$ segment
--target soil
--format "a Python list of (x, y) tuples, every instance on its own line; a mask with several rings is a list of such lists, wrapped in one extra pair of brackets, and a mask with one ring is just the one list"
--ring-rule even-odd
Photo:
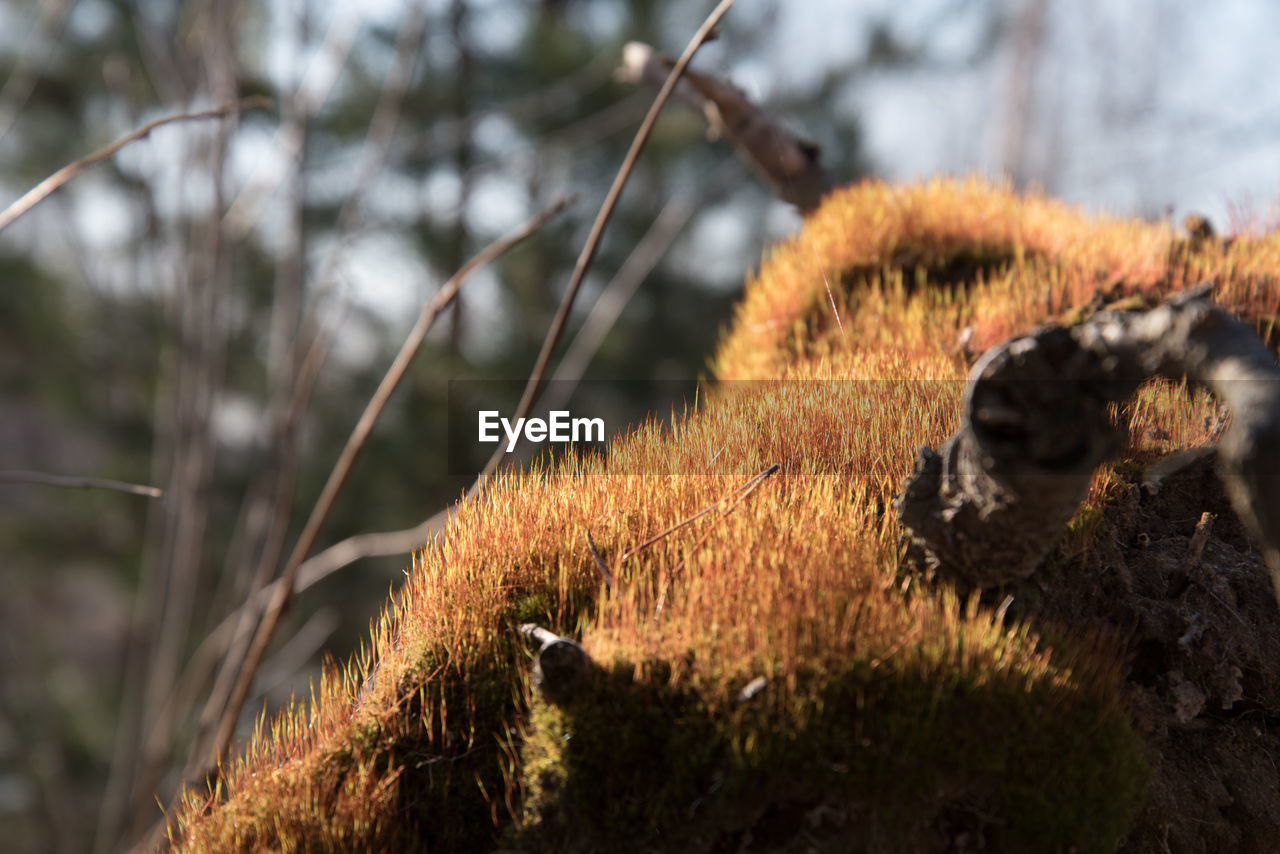
[(1156, 483), (1132, 484), (1127, 493), (1107, 506), (1092, 546), (1046, 577), (1034, 576), (1013, 594), (1024, 601), (1020, 616), (1065, 635), (1096, 627), (1117, 634), (1125, 645), (1126, 698), (1139, 731), (1147, 739), (1151, 773), (1146, 800), (1119, 849), (1126, 854), (1192, 854), (1196, 852), (1280, 852), (1280, 612), (1269, 574), (1226, 498), (1210, 455), (1191, 460)]

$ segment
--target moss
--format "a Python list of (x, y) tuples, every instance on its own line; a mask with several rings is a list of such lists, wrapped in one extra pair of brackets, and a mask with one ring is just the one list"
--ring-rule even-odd
[[(1214, 299), (1249, 317), (1272, 318), (1280, 298), (1280, 237), (1176, 249), (1167, 227), (1087, 218), (1059, 204), (973, 181), (902, 187), (868, 182), (834, 193), (796, 238), (776, 248), (746, 292), (714, 362), (718, 380), (766, 380), (758, 386), (724, 382), (670, 430), (648, 424), (573, 469), (501, 475), (459, 508), (437, 545), (419, 556), (408, 581), (376, 625), (368, 651), (342, 671), (326, 674), (311, 705), (294, 705), (261, 730), (225, 775), (227, 793), (210, 808), (208, 792), (189, 791), (175, 817), (175, 833), (190, 850), (280, 849), (489, 850), (506, 845), (518, 815), (523, 850), (945, 850), (963, 835), (1002, 851), (1105, 850), (1140, 797), (1142, 744), (1118, 709), (1118, 645), (1066, 626), (1048, 644), (1025, 626), (1005, 624), (984, 608), (959, 606), (945, 589), (899, 595), (897, 526), (885, 512), (920, 443), (939, 444), (955, 427), (960, 385), (973, 355), (1016, 332), (1091, 304), (1100, 290), (1113, 299), (1154, 298), (1210, 276), (1220, 282)], [(556, 709), (523, 700), (531, 653), (509, 630), (526, 620), (573, 633), (602, 665), (572, 706)], [(1129, 411), (1131, 461), (1205, 440), (1205, 402), (1176, 389), (1149, 389)], [(1095, 512), (1133, 489), (1129, 462), (1104, 476), (1065, 539), (1087, 548), (1097, 528)], [(708, 507), (719, 508), (617, 565), (613, 589), (605, 592), (585, 542), (589, 529), (608, 560)], [(736, 497), (746, 479), (772, 463), (781, 471), (741, 502)], [(736, 692), (760, 674), (769, 687), (744, 704)]]
[(665, 662), (618, 662), (598, 670), (576, 698), (563, 709), (536, 703), (524, 749), (525, 825), (519, 843), (524, 850), (556, 852), (681, 850), (686, 852), (734, 850), (749, 836), (757, 845), (771, 833), (767, 850), (783, 850), (802, 837), (809, 842), (822, 814), (857, 815), (860, 820), (824, 829), (822, 851), (926, 850), (931, 833), (943, 837), (955, 815), (986, 816), (981, 834), (993, 851), (1111, 851), (1141, 797), (1146, 772), (1141, 745), (1120, 708), (1082, 698), (1046, 679), (1029, 685), (1016, 678), (977, 681), (948, 675), (947, 669), (872, 667), (853, 650), (839, 671), (807, 674), (816, 694), (805, 698), (770, 688), (745, 703), (699, 691), (688, 679), (674, 682)]

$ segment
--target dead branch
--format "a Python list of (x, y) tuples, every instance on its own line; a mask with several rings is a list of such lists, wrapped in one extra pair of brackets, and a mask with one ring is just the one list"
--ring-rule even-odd
[(1045, 327), (989, 350), (972, 369), (964, 394), (964, 426), (937, 451), (923, 447), (894, 505), (909, 537), (911, 556), (925, 568), (980, 587), (1024, 577), (1034, 571), (1086, 495), (1093, 469), (1119, 452), (1124, 433), (1109, 418), (1108, 405), (1128, 399), (1147, 378), (1160, 377), (1203, 384), (1231, 410), (1232, 420), (1218, 447), (1219, 472), (1234, 508), (1258, 544), (1280, 597), (1280, 372), (1275, 355), (1245, 323), (1203, 299), (1211, 287), (1202, 285), (1147, 311), (1104, 311), (1075, 328)]
[[(662, 109), (693, 56), (710, 35), (720, 20), (732, 5), (735, 0), (720, 0), (697, 31), (680, 57), (674, 64), (641, 125), (607, 194), (573, 270), (570, 281), (536, 361), (516, 410), (515, 420), (526, 417), (540, 393), (550, 360), (562, 336), (579, 289), (594, 258), (604, 231)], [(506, 446), (501, 443), (468, 493), (474, 495), (497, 469), (506, 454)]]
[[(623, 561), (633, 553), (647, 546), (726, 502), (732, 501), (718, 518), (723, 519), (729, 515), (762, 483), (779, 470), (780, 466), (775, 463), (767, 468), (712, 506), (646, 542), (623, 557)], [(654, 622), (659, 621), (675, 578), (683, 569), (686, 563), (683, 557), (676, 565), (668, 570), (656, 602), (654, 612)], [(694, 544), (691, 551), (696, 552), (710, 536), (712, 528), (707, 528)]]
[[(794, 205), (805, 215), (814, 210), (833, 185), (830, 177), (820, 162), (820, 149), (815, 143), (791, 133), (776, 119), (751, 101), (742, 90), (730, 83), (707, 73), (687, 70), (676, 94), (679, 100), (702, 113), (708, 123), (708, 136), (713, 139), (726, 136), (742, 160), (750, 166), (780, 199)], [(672, 60), (642, 42), (631, 42), (624, 48), (622, 64), (616, 73), (618, 79), (627, 83), (655, 85), (672, 65)]]
[(405, 373), (436, 317), (449, 306), (467, 277), (531, 235), (547, 221), (569, 204), (570, 200), (562, 198), (527, 221), (510, 234), (492, 243), (463, 265), (427, 304), (365, 410), (343, 450), (288, 560), (261, 620), (216, 731), (211, 765), (219, 765), (228, 751), (240, 712), (246, 700), (255, 674), (286, 605), (291, 598), (299, 568), (312, 548), (356, 460), (384, 407)]
[(264, 96), (256, 96), (226, 103), (212, 109), (174, 114), (156, 119), (129, 133), (112, 143), (59, 169), (0, 212), (0, 232), (6, 228), (40, 202), (59, 189), (86, 169), (112, 156), (125, 146), (146, 137), (153, 131), (161, 126), (177, 122), (227, 117), (251, 109), (268, 109), (274, 104), (270, 99)]
[(559, 636), (534, 624), (522, 624), (518, 629), (519, 633), (540, 644), (532, 675), (533, 685), (548, 702), (559, 705), (571, 699), (590, 665), (590, 660), (581, 645), (571, 639)]
[(163, 498), (164, 491), (156, 487), (103, 478), (54, 475), (31, 471), (15, 470), (11, 471), (0, 471), (0, 483), (23, 483), (58, 487), (88, 489), (101, 489), (154, 498)]

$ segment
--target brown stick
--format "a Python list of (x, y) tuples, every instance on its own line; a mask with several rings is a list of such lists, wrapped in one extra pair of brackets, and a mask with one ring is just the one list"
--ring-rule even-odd
[[(673, 66), (640, 127), (596, 218), (583, 249), (577, 260), (570, 281), (534, 366), (516, 411), (515, 420), (526, 417), (540, 392), (551, 357), (560, 341), (577, 294), (598, 249), (602, 235), (662, 109), (693, 56), (706, 40), (720, 20), (732, 5), (735, 0), (720, 0), (697, 31), (680, 57)], [(468, 494), (475, 494), (494, 473), (506, 455), (506, 446), (501, 442)]]
[(126, 145), (144, 138), (161, 126), (177, 122), (225, 117), (249, 109), (270, 108), (274, 101), (264, 96), (255, 96), (250, 98), (225, 103), (213, 109), (175, 114), (156, 119), (129, 133), (112, 143), (88, 155), (65, 166), (46, 178), (0, 213), (0, 232), (40, 202), (59, 189), (87, 168), (111, 157)]
[(161, 498), (164, 494), (163, 490), (155, 487), (102, 478), (54, 475), (39, 472), (15, 470), (16, 471), (0, 471), (0, 483), (24, 483), (68, 488), (101, 489), (154, 498)]
[(423, 309), (418, 320), (366, 408), (334, 467), (287, 563), (248, 651), (242, 668), (217, 728), (210, 764), (219, 765), (227, 754), (240, 712), (246, 700), (255, 674), (292, 593), (298, 570), (313, 546), (330, 511), (379, 415), (400, 381), (436, 318), (454, 299), (462, 283), (475, 270), (484, 266), (530, 235), (570, 203), (562, 198), (524, 223), (513, 232), (489, 245), (460, 268)]

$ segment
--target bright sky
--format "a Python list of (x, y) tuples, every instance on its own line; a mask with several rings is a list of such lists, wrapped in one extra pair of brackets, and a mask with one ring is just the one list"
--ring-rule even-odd
[[(1129, 215), (1161, 216), (1172, 205), (1177, 220), (1192, 210), (1208, 215), (1219, 227), (1228, 227), (1233, 207), (1275, 222), (1280, 194), (1280, 56), (1274, 37), (1280, 30), (1280, 4), (1270, 0), (1131, 0), (1048, 2), (1041, 47), (1033, 68), (1026, 161), (1048, 192), (1093, 209)], [(902, 181), (940, 173), (1000, 175), (1005, 121), (1009, 113), (1013, 56), (1007, 43), (972, 64), (911, 71), (883, 70), (856, 80), (839, 106), (864, 115), (865, 143), (883, 177)], [(936, 1), (848, 0), (823, 4), (824, 21), (815, 27), (811, 3), (786, 4), (773, 61), (802, 60), (792, 73), (800, 79), (840, 60), (850, 44), (866, 38), (866, 10), (878, 7), (907, 42), (920, 38), (919, 27), (944, 7), (967, 5)], [(977, 41), (980, 14), (958, 14), (937, 29), (933, 44), (943, 53), (964, 56)], [(787, 48), (803, 41), (803, 52)]]

